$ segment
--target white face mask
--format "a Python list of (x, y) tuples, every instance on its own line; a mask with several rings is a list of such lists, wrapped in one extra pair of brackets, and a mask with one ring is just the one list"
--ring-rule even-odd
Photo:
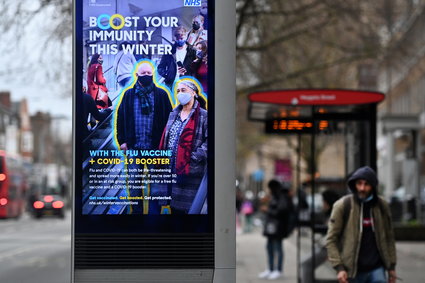
[(181, 105), (185, 105), (189, 103), (192, 98), (192, 95), (190, 93), (186, 93), (180, 92), (179, 94), (178, 92), (177, 98), (179, 102)]

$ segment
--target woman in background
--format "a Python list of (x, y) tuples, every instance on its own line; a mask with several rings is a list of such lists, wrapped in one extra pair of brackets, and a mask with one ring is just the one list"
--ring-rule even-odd
[(267, 239), (268, 268), (257, 276), (261, 279), (276, 280), (282, 276), (283, 268), (283, 260), (284, 256), (283, 245), (283, 239), (289, 236), (290, 232), (291, 219), (290, 217), (294, 210), (294, 206), (290, 194), (289, 185), (281, 183), (280, 181), (273, 179), (268, 184), (271, 196), (268, 207), (265, 212), (266, 216), (265, 224), (263, 234)]
[(194, 75), (198, 80), (201, 84), (205, 93), (208, 93), (208, 54), (207, 41), (201, 41), (197, 43), (195, 47), (196, 51), (196, 58), (193, 62), (192, 67), (194, 71)]
[(102, 66), (103, 60), (103, 56), (97, 53), (92, 56), (90, 61), (87, 76), (88, 93), (95, 101), (98, 109), (104, 109), (110, 107), (112, 104), (107, 94), (108, 90), (106, 86), (106, 79), (104, 78)]

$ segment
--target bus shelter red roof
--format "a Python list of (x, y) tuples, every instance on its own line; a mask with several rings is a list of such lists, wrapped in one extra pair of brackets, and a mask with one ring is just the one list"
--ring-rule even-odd
[(378, 103), (384, 99), (384, 94), (379, 92), (351, 90), (312, 89), (305, 89), (303, 90), (284, 90), (268, 91), (256, 92), (249, 95), (249, 100), (252, 102), (256, 102), (291, 105), (344, 105), (363, 104)]
[(355, 90), (333, 89), (295, 89), (291, 90), (279, 90), (255, 92), (249, 95), (250, 106), (249, 109), (249, 118), (252, 120), (263, 121), (271, 118), (275, 118), (282, 115), (277, 113), (291, 113), (296, 112), (298, 116), (311, 116), (311, 108), (314, 106), (320, 107), (322, 111), (332, 113), (354, 113), (360, 111), (365, 106), (372, 104), (376, 104), (385, 99), (385, 94), (378, 92)]

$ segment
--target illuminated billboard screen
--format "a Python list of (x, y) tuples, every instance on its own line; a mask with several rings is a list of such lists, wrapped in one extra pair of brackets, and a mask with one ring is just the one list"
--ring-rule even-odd
[(122, 1), (102, 0), (84, 0), (76, 2), (75, 77), (75, 165), (76, 169), (75, 190), (75, 208), (78, 217), (107, 215), (136, 216), (140, 218), (159, 217), (180, 217), (184, 215), (208, 215), (212, 213), (213, 195), (212, 149), (214, 101), (213, 88), (213, 16), (212, 1), (190, 0), (126, 0)]

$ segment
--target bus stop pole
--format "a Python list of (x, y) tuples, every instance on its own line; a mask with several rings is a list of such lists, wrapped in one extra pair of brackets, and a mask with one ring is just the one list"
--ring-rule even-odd
[(298, 187), (297, 194), (298, 201), (297, 208), (297, 232), (298, 230), (297, 237), (297, 283), (301, 283), (301, 250), (300, 252), (301, 244), (301, 235), (300, 214), (300, 210), (301, 188), (301, 179), (300, 175), (301, 165), (300, 167), (301, 159), (301, 134), (296, 135), (298, 139), (297, 158), (297, 173), (296, 171), (297, 189)]
[[(315, 247), (314, 238), (315, 234), (314, 230), (315, 222), (315, 169), (316, 171), (315, 164), (315, 141), (316, 127), (316, 123), (315, 119), (313, 119), (312, 126), (313, 129), (311, 141), (310, 165), (311, 173), (311, 205), (312, 203), (310, 221), (311, 221), (310, 226), (311, 224), (311, 241), (312, 263), (311, 267), (312, 267), (311, 273), (312, 273), (313, 282), (315, 282)], [(312, 106), (312, 111), (314, 114), (314, 106)]]
[(369, 112), (373, 114), (371, 116), (369, 113), (369, 121), (370, 121), (369, 125), (370, 125), (369, 131), (370, 146), (369, 144), (370, 159), (369, 163), (370, 163), (372, 168), (377, 172), (377, 153), (376, 146), (377, 142), (376, 138), (377, 126), (377, 117), (376, 119), (377, 104), (376, 103), (370, 105), (371, 111)]

